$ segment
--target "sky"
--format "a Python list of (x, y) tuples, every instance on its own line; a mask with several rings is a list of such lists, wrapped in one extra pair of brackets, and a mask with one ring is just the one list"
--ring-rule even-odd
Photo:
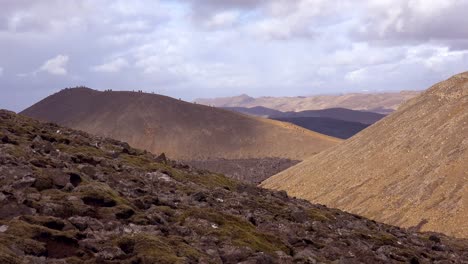
[(84, 86), (100, 90), (140, 90), (159, 93), (191, 101), (200, 97), (232, 96), (245, 93), (254, 96), (287, 96), (424, 89), (457, 73), (468, 70), (468, 0), (203, 0), (0, 0), (0, 108), (20, 111), (41, 99), (65, 87)]

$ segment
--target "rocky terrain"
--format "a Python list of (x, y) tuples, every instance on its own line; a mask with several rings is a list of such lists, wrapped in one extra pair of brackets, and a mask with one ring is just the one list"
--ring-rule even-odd
[(284, 192), (270, 191), (229, 179), (221, 175), (193, 169), (185, 165), (130, 147), (127, 143), (95, 136), (49, 123), (43, 123), (6, 111), (0, 111), (0, 263), (12, 264), (23, 263), (206, 263), (468, 263), (468, 241), (433, 233), (418, 233), (416, 228), (407, 230), (369, 220), (362, 217), (289, 197)]
[(404, 102), (420, 94), (420, 91), (402, 91), (400, 92), (372, 93), (353, 93), (338, 95), (296, 96), (298, 97), (261, 97), (255, 98), (244, 94), (239, 96), (219, 98), (202, 98), (194, 100), (198, 103), (218, 107), (247, 107), (247, 108), (259, 106), (286, 112), (289, 111), (300, 112), (298, 111), (325, 109), (330, 108), (344, 108), (348, 109), (369, 111), (383, 114), (387, 114), (395, 110)]
[(220, 159), (184, 161), (184, 163), (199, 169), (203, 169), (222, 174), (230, 178), (255, 184), (259, 184), (266, 179), (290, 167), (299, 163), (300, 161), (281, 158), (259, 158), (257, 159), (231, 159), (233, 160)]
[(114, 91), (98, 91), (83, 87), (70, 89), (65, 89), (42, 100), (20, 113), (41, 120), (49, 121), (97, 135), (106, 136), (128, 142), (130, 145), (156, 153), (164, 152), (174, 159), (192, 160), (223, 159), (243, 159), (272, 157), (296, 160), (301, 160), (339, 143), (339, 139), (324, 135), (287, 123), (245, 115), (221, 109), (186, 102), (165, 96), (140, 92)]
[(393, 113), (339, 145), (316, 155), (285, 171), (266, 180), (262, 185), (269, 188), (285, 190), (291, 195), (365, 216), (375, 220), (405, 227), (421, 224), (422, 230), (441, 232), (459, 237), (468, 237), (468, 73), (462, 73), (435, 85), (419, 96), (410, 100)]

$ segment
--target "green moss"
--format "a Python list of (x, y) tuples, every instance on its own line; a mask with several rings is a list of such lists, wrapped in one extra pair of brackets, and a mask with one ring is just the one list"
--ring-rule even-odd
[(60, 231), (48, 228), (44, 226), (40, 225), (32, 224), (21, 220), (15, 219), (8, 222), (7, 224), (9, 227), (5, 234), (13, 236), (17, 238), (29, 238), (33, 239), (41, 234), (48, 234), (52, 236), (60, 236), (64, 237), (73, 238), (77, 235), (76, 231), (71, 230), (65, 231)]
[[(38, 241), (40, 238), (47, 237), (53, 237), (68, 238), (73, 241), (77, 235), (76, 231), (68, 230), (70, 231), (60, 231), (48, 228), (44, 226), (40, 225), (32, 224), (18, 219), (14, 219), (9, 221), (10, 222), (5, 223), (8, 227), (7, 231), (3, 233), (0, 239), (0, 245), (9, 245), (13, 246), (29, 255), (42, 255), (46, 253), (45, 243)], [(0, 256), (2, 251), (0, 248)], [(0, 263), (6, 263), (4, 262), (0, 261)], [(1, 256), (0, 260), (2, 260)]]
[(19, 146), (12, 145), (5, 151), (10, 155), (18, 158), (21, 157), (25, 157), (27, 154), (23, 147)]
[(83, 145), (78, 146), (68, 145), (62, 143), (58, 144), (57, 144), (56, 148), (61, 151), (70, 154), (83, 154), (84, 156), (91, 157), (91, 156), (96, 157), (109, 157), (108, 153), (105, 152), (100, 149), (90, 146), (81, 146)]
[(150, 171), (155, 171), (161, 169), (166, 169), (168, 168), (164, 165), (159, 163), (157, 163), (142, 155), (141, 156), (137, 156), (125, 154), (123, 154), (119, 156), (120, 160), (125, 164), (132, 167), (139, 168), (143, 170)]
[(0, 245), (0, 263), (5, 264), (20, 264), (23, 262), (17, 257), (18, 256), (11, 251), (11, 250), (6, 247), (2, 245)]
[(217, 188), (217, 187), (224, 188), (230, 190), (235, 190), (239, 184), (236, 180), (230, 179), (221, 174), (207, 173), (201, 175), (197, 174), (189, 174), (184, 171), (173, 169), (169, 169), (168, 171), (173, 178), (180, 182), (188, 182), (188, 181), (196, 183), (196, 184), (204, 186), (210, 189)]
[(199, 259), (203, 254), (198, 251), (187, 244), (179, 238), (171, 237), (164, 237), (139, 234), (135, 236), (126, 236), (118, 238), (115, 242), (122, 250), (133, 253), (143, 260), (143, 263), (186, 263), (188, 259), (194, 260), (195, 261)]
[(313, 221), (328, 221), (332, 219), (331, 214), (324, 211), (325, 210), (314, 209), (310, 209), (306, 211), (308, 215)]
[(359, 237), (371, 240), (377, 243), (380, 243), (380, 245), (394, 245), (399, 240), (394, 236), (386, 232), (375, 233), (371, 233), (363, 231), (357, 231), (356, 233), (357, 237)]
[(238, 184), (237, 182), (222, 175), (218, 174), (207, 174), (209, 175), (205, 175), (197, 176), (195, 180), (196, 182), (209, 188), (219, 187), (231, 190), (235, 190)]
[(21, 219), (22, 220), (34, 225), (39, 225), (52, 229), (58, 230), (62, 230), (65, 225), (64, 221), (62, 219), (50, 216), (30, 215), (26, 216), (22, 216)]
[[(97, 182), (86, 184), (82, 184), (78, 187), (75, 190), (80, 197), (85, 200), (88, 197), (92, 204), (93, 199), (98, 202), (100, 200), (107, 204), (111, 207), (119, 205), (126, 205), (130, 206), (131, 205), (127, 200), (122, 197), (110, 187), (106, 184)], [(113, 202), (114, 206), (110, 206)]]
[(255, 197), (254, 200), (255, 204), (254, 206), (258, 208), (261, 208), (271, 213), (269, 214), (274, 216), (277, 215), (283, 215), (289, 214), (289, 211), (286, 211), (284, 206), (279, 205), (281, 204), (274, 203), (267, 201), (262, 197)]
[(204, 219), (217, 225), (217, 228), (209, 229), (210, 230), (202, 229), (196, 230), (204, 235), (213, 235), (227, 241), (231, 241), (235, 246), (248, 247), (259, 252), (263, 252), (272, 253), (279, 250), (286, 252), (288, 252), (288, 247), (275, 237), (269, 234), (258, 232), (255, 227), (249, 222), (237, 217), (217, 212), (211, 209), (207, 209), (191, 208), (178, 219), (183, 222), (189, 217)]

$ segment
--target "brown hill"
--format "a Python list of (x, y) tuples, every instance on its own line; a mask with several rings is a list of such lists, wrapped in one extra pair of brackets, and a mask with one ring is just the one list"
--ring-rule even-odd
[(407, 102), (397, 111), (343, 143), (319, 154), (267, 180), (261, 184), (267, 188), (287, 190), (289, 194), (389, 223), (406, 227), (423, 224), (423, 230), (433, 230), (460, 237), (468, 237), (468, 77), (468, 73), (463, 73), (435, 85), (420, 96)]
[(20, 113), (41, 120), (50, 121), (98, 135), (103, 135), (128, 142), (133, 146), (151, 151), (155, 153), (164, 152), (172, 158), (190, 160), (201, 160), (211, 158), (224, 158), (228, 159), (268, 157), (277, 157), (302, 160), (336, 144), (341, 140), (303, 129), (287, 123), (254, 117), (202, 105), (194, 104), (159, 95), (134, 92), (114, 92), (110, 91), (102, 92), (86, 88), (66, 89), (48, 97)]
[(421, 93), (418, 91), (403, 91), (399, 92), (375, 93), (352, 93), (341, 95), (298, 96), (299, 97), (263, 97), (255, 98), (244, 95), (234, 97), (230, 97), (207, 99), (196, 99), (195, 101), (198, 103), (220, 107), (250, 107), (261, 106), (281, 111), (293, 111), (297, 112), (301, 111), (334, 108), (345, 108), (355, 110), (363, 110), (385, 114), (387, 114), (397, 109), (399, 105), (407, 100), (416, 96)]

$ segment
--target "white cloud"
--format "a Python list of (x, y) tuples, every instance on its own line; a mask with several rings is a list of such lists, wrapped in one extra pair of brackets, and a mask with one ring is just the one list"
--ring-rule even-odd
[(69, 57), (66, 55), (57, 55), (57, 56), (48, 60), (40, 67), (38, 71), (44, 71), (54, 75), (66, 75), (67, 71), (66, 67), (69, 60)]
[(231, 26), (236, 23), (239, 19), (240, 13), (237, 11), (225, 11), (223, 12), (217, 13), (212, 16), (209, 20), (205, 22), (205, 26), (209, 28), (217, 28), (222, 27)]
[(351, 82), (359, 83), (360, 82), (364, 81), (367, 77), (367, 70), (366, 68), (362, 68), (348, 73), (345, 75), (345, 79)]
[(96, 72), (114, 73), (119, 72), (123, 69), (129, 66), (129, 63), (123, 58), (117, 58), (115, 59), (110, 61), (106, 63), (92, 67), (92, 70)]

